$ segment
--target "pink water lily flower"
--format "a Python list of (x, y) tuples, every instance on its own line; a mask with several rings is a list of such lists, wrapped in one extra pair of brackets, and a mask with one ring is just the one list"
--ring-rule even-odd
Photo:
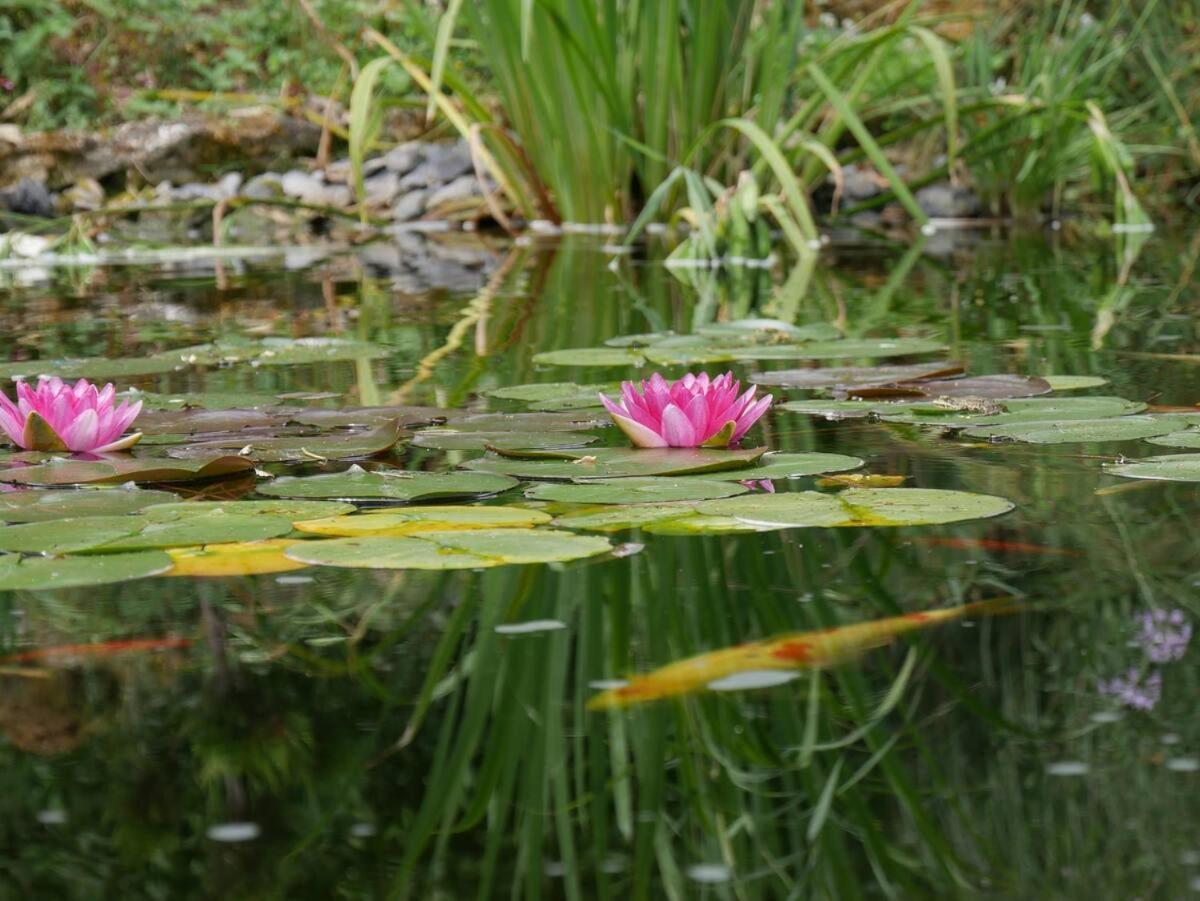
[(638, 447), (726, 447), (737, 442), (773, 403), (770, 394), (755, 401), (756, 385), (741, 393), (740, 383), (729, 372), (712, 379), (707, 373), (689, 374), (671, 383), (657, 373), (637, 386), (632, 382), (622, 382), (620, 400), (615, 402), (601, 393), (600, 398), (616, 424)]
[(141, 432), (121, 437), (141, 411), (142, 402), (114, 404), (115, 390), (111, 383), (101, 389), (82, 378), (71, 387), (58, 378), (39, 377), (36, 388), (25, 382), (18, 382), (16, 404), (0, 392), (0, 426), (11, 441), (25, 450), (59, 452), (102, 453), (127, 449), (141, 438)]

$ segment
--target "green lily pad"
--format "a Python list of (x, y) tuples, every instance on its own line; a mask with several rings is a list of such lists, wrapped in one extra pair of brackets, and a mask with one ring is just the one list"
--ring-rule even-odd
[(56, 554), (142, 550), (226, 542), (251, 541), (277, 537), (291, 531), (291, 520), (268, 516), (238, 515), (219, 508), (202, 512), (176, 511), (172, 517), (160, 512), (154, 518), (144, 515), (77, 517), (10, 526), (0, 531), (0, 550), (19, 553), (41, 553)]
[(618, 347), (622, 348), (635, 347), (646, 347), (670, 338), (676, 337), (676, 333), (672, 331), (657, 332), (634, 334), (617, 336), (606, 340), (604, 344), (609, 347)]
[(172, 460), (134, 457), (113, 454), (104, 459), (94, 461), (59, 458), (47, 463), (29, 467), (0, 470), (0, 481), (34, 485), (98, 484), (131, 482), (142, 483), (177, 482), (210, 479), (253, 471), (253, 462), (244, 458), (226, 455), (202, 460)]
[(779, 494), (755, 494), (697, 504), (697, 511), (702, 514), (731, 517), (753, 525), (785, 527), (814, 527), (904, 526), (938, 524), (991, 517), (1005, 513), (1014, 508), (1012, 503), (1001, 497), (956, 491), (931, 489), (888, 488), (874, 489), (851, 488), (834, 495), (806, 492)]
[(275, 395), (245, 391), (239, 392), (197, 392), (163, 393), (144, 391), (129, 390), (121, 392), (117, 395), (117, 400), (142, 401), (144, 411), (171, 410), (183, 410), (201, 408), (208, 410), (218, 410), (251, 407), (268, 407), (274, 405), (283, 405), (284, 401)]
[(607, 413), (538, 412), (534, 413), (457, 413), (447, 417), (446, 426), (458, 431), (507, 432), (540, 433), (555, 431), (573, 432), (611, 426), (611, 421)]
[(741, 346), (726, 346), (697, 339), (692, 339), (687, 342), (665, 343), (643, 349), (642, 353), (647, 361), (658, 366), (691, 366), (728, 363), (736, 359), (735, 353)]
[(638, 367), (644, 363), (644, 357), (639, 351), (628, 348), (606, 347), (563, 349), (536, 354), (533, 358), (534, 364), (582, 367)]
[(752, 373), (749, 380), (758, 385), (809, 389), (834, 388), (854, 385), (885, 384), (935, 378), (947, 378), (960, 374), (964, 371), (962, 364), (950, 361), (936, 361), (919, 364), (790, 369)]
[(696, 501), (723, 498), (745, 493), (747, 489), (734, 482), (713, 480), (696, 477), (673, 478), (665, 477), (644, 477), (640, 478), (616, 478), (576, 483), (545, 483), (533, 486), (524, 493), (527, 498), (538, 500), (590, 504), (632, 504), (657, 501)]
[(503, 399), (530, 402), (547, 401), (587, 394), (593, 394), (603, 391), (619, 390), (619, 383), (606, 383), (584, 384), (572, 382), (555, 382), (551, 383), (538, 383), (506, 387), (487, 392), (487, 396)]
[(393, 536), (340, 538), (316, 542), (301, 542), (285, 551), (288, 557), (303, 563), (336, 567), (378, 569), (444, 569), (485, 568), (507, 564), (557, 562), (581, 558), (607, 552), (612, 547), (606, 539), (552, 530), (517, 529), (471, 531), (427, 532), (420, 537)]
[[(1147, 441), (1152, 444), (1163, 446), (1190, 449), (1200, 449), (1200, 429), (1193, 428), (1181, 431), (1175, 431), (1162, 435), (1149, 437)], [(0, 496), (0, 510), (3, 506), (3, 496)]]
[(1003, 401), (1004, 412), (988, 414), (928, 403), (914, 403), (882, 409), (879, 414), (884, 421), (935, 425), (950, 428), (1001, 425), (1039, 421), (1105, 419), (1139, 414), (1147, 408), (1145, 404), (1118, 397), (1104, 396), (1081, 397), (1048, 397), (1020, 398)]
[(812, 475), (842, 472), (858, 469), (864, 465), (864, 460), (846, 455), (814, 452), (806, 453), (794, 453), (772, 452), (763, 455), (754, 467), (742, 470), (714, 473), (705, 477), (720, 480), (758, 480), (789, 479)]
[(872, 383), (847, 386), (842, 389), (847, 396), (868, 398), (889, 395), (894, 396), (1004, 399), (1031, 397), (1048, 394), (1052, 389), (1048, 382), (1039, 378), (1009, 374), (996, 374), (970, 377), (884, 383)]
[(99, 516), (75, 517), (7, 526), (0, 530), (0, 551), (15, 553), (60, 555), (91, 550), (106, 543), (134, 535), (146, 524), (146, 520), (130, 515), (126, 516)]
[(233, 433), (246, 430), (256, 429), (271, 432), (281, 429), (288, 423), (290, 414), (296, 412), (288, 408), (252, 408), (240, 407), (220, 410), (197, 409), (177, 409), (144, 412), (137, 421), (137, 428), (148, 436), (161, 435), (185, 435)]
[(71, 517), (96, 516), (118, 516), (139, 511), (152, 505), (167, 503), (176, 499), (170, 492), (124, 488), (101, 489), (50, 490), (36, 489), (0, 493), (0, 521), (13, 523), (38, 522)]
[(566, 528), (606, 532), (639, 528), (653, 522), (695, 515), (694, 503), (676, 502), (672, 503), (654, 503), (628, 504), (592, 507), (561, 515), (553, 519), (553, 525)]
[(453, 411), (432, 407), (399, 405), (390, 406), (361, 407), (338, 409), (308, 409), (292, 412), (288, 418), (289, 422), (326, 429), (343, 428), (374, 428), (396, 422), (403, 428), (422, 426), (443, 422)]
[(1049, 383), (1053, 391), (1063, 391), (1087, 389), (1101, 387), (1108, 384), (1108, 380), (1102, 377), (1094, 376), (1062, 375), (1045, 375), (1041, 377)]
[(1178, 430), (1178, 423), (1150, 416), (1126, 416), (1113, 418), (1090, 420), (1066, 420), (1023, 422), (991, 426), (979, 426), (968, 429), (963, 434), (970, 438), (1004, 439), (1028, 443), (1051, 444), (1114, 441), (1125, 441), (1164, 435)]
[(779, 359), (882, 358), (943, 352), (946, 348), (942, 342), (929, 339), (913, 338), (869, 339), (848, 339), (791, 344), (777, 344), (735, 349), (734, 358), (740, 360)]
[(301, 365), (306, 364), (376, 359), (388, 356), (391, 352), (388, 348), (364, 342), (324, 336), (299, 338), (280, 338), (268, 337), (247, 346), (215, 344), (206, 357), (221, 363), (247, 363), (253, 366)]
[(463, 467), (478, 472), (495, 473), (533, 480), (579, 480), (709, 473), (727, 470), (741, 470), (754, 464), (763, 456), (764, 448), (739, 449), (665, 448), (661, 449), (617, 448), (599, 448), (591, 451), (546, 451), (538, 458), (530, 459), (492, 454), (465, 463)]
[(388, 452), (409, 433), (405, 432), (393, 421), (369, 432), (353, 432), (331, 433), (308, 437), (265, 438), (255, 437), (236, 437), (167, 448), (167, 455), (176, 459), (192, 459), (208, 457), (223, 452), (266, 463), (357, 459), (377, 456)]
[(254, 515), (283, 518), (293, 523), (300, 521), (331, 517), (353, 513), (358, 509), (352, 504), (333, 501), (278, 499), (268, 500), (203, 501), (181, 501), (153, 505), (142, 510), (141, 514), (147, 518), (158, 521), (174, 521), (182, 516), (221, 511), (241, 516)]
[(173, 564), (171, 558), (160, 550), (135, 553), (123, 553), (100, 556), (56, 558), (31, 557), (23, 558), (15, 556), (0, 557), (0, 590), (49, 590), (117, 583), (163, 574), (171, 569)]
[(1106, 473), (1130, 478), (1187, 482), (1200, 482), (1200, 454), (1171, 454), (1148, 457), (1117, 464), (1105, 464), (1103, 468)]
[(785, 337), (793, 341), (828, 341), (837, 340), (842, 337), (842, 332), (836, 327), (828, 323), (816, 323), (805, 325), (797, 325), (780, 320), (759, 318), (757, 319), (744, 319), (701, 326), (696, 330), (699, 335), (719, 338), (749, 336), (755, 338), (768, 338)]
[(651, 534), (669, 536), (684, 536), (717, 535), (758, 532), (773, 530), (775, 526), (762, 526), (725, 516), (695, 514), (690, 516), (669, 518), (663, 518), (646, 524), (644, 530)]
[(516, 507), (464, 505), (447, 506), (413, 506), (365, 512), (357, 515), (344, 515), (319, 518), (295, 523), (296, 530), (308, 533), (343, 537), (405, 535), (434, 531), (472, 530), (506, 528), (526, 528), (551, 522), (548, 514), (533, 509)]
[(426, 429), (414, 433), (411, 442), (412, 446), (448, 450), (482, 450), (489, 447), (504, 449), (558, 448), (583, 447), (598, 440), (597, 436), (579, 432), (462, 431), (447, 429)]
[(847, 419), (881, 415), (889, 412), (904, 409), (904, 404), (879, 401), (857, 400), (834, 400), (814, 399), (816, 400), (792, 401), (778, 404), (776, 408), (792, 412), (825, 418), (831, 420)]
[(153, 355), (139, 358), (94, 358), (48, 359), (10, 363), (0, 363), (0, 379), (22, 379), (33, 380), (40, 376), (57, 376), (67, 381), (85, 377), (95, 380), (111, 379), (167, 373), (183, 368), (187, 365), (176, 358)]
[(358, 467), (352, 467), (344, 472), (301, 477), (283, 477), (258, 485), (259, 494), (282, 497), (410, 501), (429, 498), (454, 497), (479, 497), (503, 492), (518, 484), (517, 480), (505, 476), (481, 472), (464, 472), (460, 471), (440, 473), (394, 470), (367, 472)]

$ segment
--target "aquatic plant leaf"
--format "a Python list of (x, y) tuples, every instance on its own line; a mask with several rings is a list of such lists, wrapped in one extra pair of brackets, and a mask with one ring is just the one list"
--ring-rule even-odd
[(187, 365), (176, 358), (153, 355), (148, 357), (130, 358), (94, 358), (50, 359), (4, 363), (0, 363), (0, 380), (19, 379), (33, 380), (40, 376), (57, 376), (65, 380), (72, 380), (85, 377), (95, 380), (101, 380), (168, 373)]
[(949, 378), (965, 371), (961, 363), (950, 361), (936, 361), (920, 364), (791, 369), (751, 373), (750, 382), (761, 385), (811, 389), (845, 387), (851, 385), (883, 384), (937, 378)]
[(218, 478), (252, 471), (255, 465), (245, 458), (227, 455), (198, 460), (174, 460), (151, 458), (137, 458), (126, 455), (113, 454), (97, 460), (87, 460), (60, 458), (44, 464), (28, 467), (0, 470), (0, 481), (34, 485), (100, 484), (134, 482), (139, 483), (180, 482)]
[(534, 383), (500, 388), (485, 392), (486, 396), (508, 400), (534, 402), (572, 396), (592, 390), (599, 391), (611, 384), (599, 383), (592, 385), (569, 382), (551, 382), (549, 383)]
[(651, 534), (667, 536), (688, 536), (733, 534), (769, 531), (777, 526), (764, 526), (743, 521), (732, 517), (702, 514), (693, 514), (693, 516), (665, 518), (645, 524), (645, 531)]
[(671, 478), (667, 477), (643, 477), (639, 478), (615, 478), (573, 483), (543, 483), (527, 489), (524, 496), (531, 499), (572, 503), (597, 504), (633, 504), (660, 501), (695, 501), (729, 497), (744, 493), (748, 490), (734, 481), (721, 481), (696, 477)]
[(632, 347), (646, 347), (670, 338), (676, 337), (677, 333), (669, 331), (615, 336), (604, 341), (605, 345), (609, 347), (627, 348)]
[(265, 463), (358, 459), (378, 456), (391, 450), (409, 435), (394, 420), (371, 431), (329, 433), (308, 437), (263, 438), (257, 437), (236, 437), (167, 448), (167, 455), (176, 459), (196, 459), (223, 452)]
[(847, 455), (816, 452), (800, 453), (772, 452), (763, 455), (754, 467), (742, 470), (714, 473), (705, 477), (723, 480), (760, 480), (789, 479), (812, 475), (841, 472), (857, 469), (865, 463), (859, 458)]
[(324, 429), (345, 428), (372, 428), (395, 422), (403, 428), (431, 425), (442, 422), (454, 411), (434, 407), (398, 405), (388, 406), (359, 407), (338, 409), (308, 409), (292, 412), (287, 421)]
[(788, 527), (833, 526), (840, 527), (879, 526), (900, 526), (938, 524), (996, 516), (1012, 510), (1013, 504), (1004, 498), (958, 491), (911, 488), (850, 488), (837, 494), (806, 492), (779, 494), (756, 494), (697, 504), (697, 511), (702, 514), (731, 517), (753, 525)]
[(491, 454), (465, 463), (464, 468), (478, 472), (498, 473), (533, 480), (573, 480), (710, 473), (726, 470), (741, 470), (757, 462), (763, 456), (764, 448), (741, 449), (666, 448), (658, 449), (623, 448), (600, 448), (580, 451), (545, 451), (538, 457), (531, 459), (510, 455)]
[(1167, 434), (1178, 430), (1178, 423), (1151, 416), (1125, 416), (1105, 419), (1020, 422), (991, 426), (978, 426), (967, 429), (963, 434), (969, 438), (1004, 439), (1027, 443), (1052, 444), (1134, 440)]
[(268, 337), (245, 346), (217, 343), (202, 355), (203, 359), (225, 364), (236, 363), (247, 363), (253, 366), (295, 365), (376, 359), (388, 356), (391, 352), (388, 348), (371, 343), (326, 336), (317, 337), (291, 338)]
[[(221, 511), (242, 516), (255, 515), (278, 517), (292, 522), (344, 515), (358, 510), (353, 504), (334, 501), (278, 499), (266, 500), (198, 501), (179, 501), (158, 504), (142, 509), (141, 514), (146, 518), (158, 521), (174, 521), (182, 516)], [(174, 495), (166, 495), (174, 500)]]
[(517, 480), (505, 476), (481, 472), (464, 472), (460, 471), (440, 473), (394, 470), (367, 472), (355, 466), (345, 472), (299, 477), (282, 477), (257, 487), (259, 494), (282, 497), (409, 501), (427, 498), (485, 496), (508, 490), (518, 484)]
[(1101, 376), (1055, 375), (1043, 375), (1042, 378), (1049, 383), (1053, 391), (1063, 391), (1087, 389), (1105, 386), (1109, 381)]
[(1002, 401), (1004, 412), (994, 413), (981, 413), (928, 403), (913, 403), (881, 409), (878, 414), (884, 421), (934, 425), (949, 428), (962, 428), (970, 426), (986, 426), (1069, 419), (1074, 420), (1105, 419), (1138, 414), (1147, 409), (1145, 404), (1118, 397), (1106, 396), (1087, 396), (1083, 397), (1049, 397), (1019, 398)]
[(252, 408), (241, 407), (221, 410), (197, 409), (179, 409), (144, 412), (138, 419), (137, 426), (147, 436), (164, 435), (185, 435), (234, 433), (253, 429), (271, 433), (285, 427), (294, 410), (290, 408)]
[(1016, 375), (999, 374), (960, 378), (848, 385), (842, 389), (847, 396), (862, 398), (889, 396), (972, 398), (1000, 399), (1034, 397), (1050, 393), (1052, 389), (1048, 382), (1039, 378)]
[(173, 577), (223, 577), (272, 574), (307, 568), (307, 565), (287, 557), (284, 552), (298, 542), (294, 539), (281, 538), (258, 541), (171, 548), (166, 551), (173, 563), (173, 568), (166, 574)]
[(666, 343), (644, 348), (642, 352), (647, 362), (660, 366), (691, 366), (728, 363), (736, 359), (735, 352), (741, 347), (727, 346), (696, 340), (691, 343)]
[(736, 360), (787, 359), (877, 358), (934, 353), (946, 350), (944, 343), (934, 340), (917, 338), (855, 339), (847, 338), (843, 340), (792, 344), (773, 344), (735, 349), (733, 355)]
[[(1189, 449), (1200, 449), (1200, 429), (1195, 428), (1172, 432), (1162, 435), (1147, 438), (1148, 443), (1162, 446)], [(0, 495), (0, 510), (3, 506), (3, 497)]]
[(173, 565), (170, 556), (160, 551), (147, 551), (136, 553), (122, 553), (99, 556), (58, 558), (5, 556), (0, 558), (0, 590), (51, 590), (125, 582), (166, 573)]
[(804, 325), (797, 325), (776, 319), (751, 318), (700, 326), (695, 330), (698, 335), (720, 338), (727, 337), (748, 337), (760, 340), (764, 339), (773, 340), (783, 337), (795, 342), (806, 341), (829, 341), (842, 339), (842, 332), (837, 327), (828, 323), (816, 323)]
[(583, 367), (639, 367), (645, 362), (642, 352), (630, 348), (610, 347), (563, 349), (536, 354), (533, 358), (534, 364)]
[[(565, 412), (580, 411), (593, 414), (598, 417), (603, 414), (603, 408), (598, 393), (587, 392), (582, 394), (531, 403), (528, 408), (532, 411), (539, 411), (552, 412), (561, 411)], [(620, 393), (619, 386), (615, 388), (608, 388), (607, 393), (610, 397)]]
[(553, 521), (553, 525), (564, 528), (609, 532), (638, 528), (653, 522), (695, 515), (695, 504), (675, 502), (610, 505), (587, 508), (558, 516)]
[(1200, 454), (1169, 454), (1142, 458), (1122, 463), (1106, 464), (1102, 467), (1106, 473), (1129, 478), (1187, 482), (1200, 482)]
[(344, 537), (405, 535), (431, 531), (469, 530), (507, 528), (526, 528), (551, 522), (551, 516), (538, 510), (516, 507), (458, 505), (454, 506), (413, 506), (366, 512), (350, 516), (345, 515), (295, 522), (295, 529), (308, 533)]
[(96, 516), (116, 516), (136, 512), (148, 507), (173, 501), (176, 496), (168, 492), (120, 487), (122, 488), (56, 490), (52, 489), (31, 489), (0, 493), (0, 521), (12, 523), (36, 522), (73, 517)]
[(447, 417), (445, 425), (457, 431), (510, 432), (541, 432), (562, 431), (571, 432), (611, 426), (611, 421), (607, 413), (538, 412), (534, 413), (456, 413)]
[(508, 564), (558, 562), (588, 557), (607, 552), (612, 547), (606, 539), (552, 530), (518, 529), (429, 532), (417, 537), (352, 537), (300, 543), (288, 549), (287, 555), (297, 561), (318, 565), (353, 568), (384, 569), (454, 569), (489, 567)]
[(598, 436), (579, 432), (463, 431), (448, 429), (426, 429), (414, 433), (411, 442), (412, 446), (448, 450), (483, 450), (489, 447), (505, 449), (556, 448), (583, 447), (598, 440)]
[(0, 552), (61, 555), (91, 550), (109, 542), (137, 534), (146, 523), (144, 519), (130, 515), (126, 516), (98, 516), (74, 517), (8, 526), (0, 530)]
[(201, 408), (211, 411), (240, 408), (254, 408), (286, 405), (284, 399), (272, 394), (246, 391), (161, 393), (148, 391), (128, 390), (117, 393), (116, 400), (142, 401), (144, 411), (174, 411)]
[(903, 475), (890, 475), (866, 473), (848, 473), (817, 479), (816, 486), (824, 488), (862, 487), (873, 488), (880, 488), (899, 487), (906, 481), (907, 477)]

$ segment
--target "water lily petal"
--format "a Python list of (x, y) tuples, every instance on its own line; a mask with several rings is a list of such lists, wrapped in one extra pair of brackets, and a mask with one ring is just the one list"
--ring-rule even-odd
[(668, 443), (662, 435), (623, 415), (612, 413), (612, 418), (615, 424), (628, 436), (635, 446), (646, 448), (667, 447)]
[(693, 447), (698, 444), (696, 430), (684, 412), (672, 403), (664, 409), (662, 417), (662, 437), (666, 439), (667, 445), (675, 447)]

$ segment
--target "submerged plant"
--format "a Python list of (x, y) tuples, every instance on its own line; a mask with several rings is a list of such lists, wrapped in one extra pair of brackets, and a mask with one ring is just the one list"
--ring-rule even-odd
[(36, 388), (23, 381), (18, 383), (16, 404), (0, 392), (0, 426), (12, 442), (25, 450), (57, 452), (62, 451), (100, 453), (128, 449), (142, 437), (140, 432), (121, 437), (141, 412), (142, 402), (123, 401), (114, 407), (115, 390), (111, 382), (100, 389), (84, 378), (69, 386), (60, 379), (40, 377)]
[(755, 400), (757, 385), (742, 393), (740, 383), (728, 372), (713, 379), (706, 373), (690, 374), (670, 383), (658, 373), (641, 382), (640, 389), (632, 382), (622, 382), (621, 399), (615, 403), (601, 392), (600, 398), (616, 424), (638, 447), (726, 447), (737, 442), (772, 404), (772, 395)]

